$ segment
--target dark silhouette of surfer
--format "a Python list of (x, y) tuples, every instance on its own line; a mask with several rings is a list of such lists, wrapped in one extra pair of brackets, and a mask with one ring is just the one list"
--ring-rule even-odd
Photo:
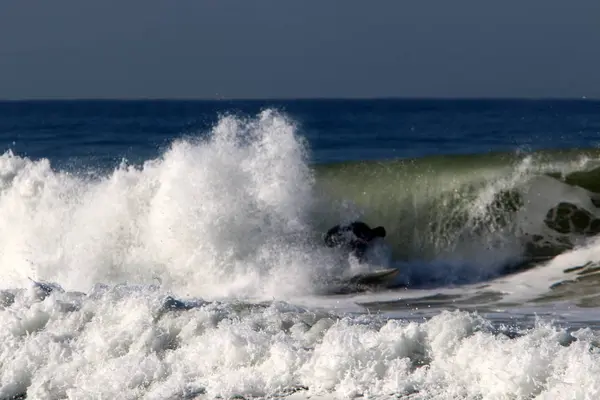
[(367, 250), (371, 242), (378, 237), (383, 238), (387, 235), (384, 227), (380, 226), (372, 229), (365, 223), (357, 221), (346, 225), (336, 225), (327, 232), (324, 239), (325, 243), (328, 247), (345, 249), (362, 261)]

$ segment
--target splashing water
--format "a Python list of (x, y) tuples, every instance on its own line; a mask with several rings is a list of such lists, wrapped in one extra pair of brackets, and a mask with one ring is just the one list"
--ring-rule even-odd
[(27, 277), (57, 282), (73, 290), (86, 290), (99, 281), (114, 284), (124, 282), (151, 283), (156, 277), (169, 289), (194, 295), (215, 296), (266, 294), (307, 289), (314, 266), (326, 264), (318, 260), (322, 255), (308, 244), (307, 215), (311, 207), (313, 177), (306, 161), (307, 153), (304, 142), (296, 136), (294, 123), (274, 111), (265, 111), (251, 121), (230, 116), (222, 118), (207, 138), (178, 140), (158, 159), (149, 161), (138, 167), (123, 165), (107, 176), (95, 179), (52, 170), (48, 160), (33, 161), (7, 153), (0, 157), (0, 265), (4, 286), (23, 285)]

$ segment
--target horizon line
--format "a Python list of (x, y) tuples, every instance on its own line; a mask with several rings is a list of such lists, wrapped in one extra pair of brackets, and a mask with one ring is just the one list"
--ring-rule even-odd
[(230, 98), (176, 97), (74, 97), (50, 97), (28, 98), (0, 98), (0, 102), (5, 103), (32, 102), (153, 102), (245, 102), (265, 102), (272, 101), (276, 102), (295, 101), (390, 101), (533, 101), (599, 101), (600, 97), (589, 97), (585, 96), (577, 97), (530, 97), (486, 96), (476, 97), (472, 96), (458, 97), (433, 97), (417, 96), (413, 97), (403, 96), (382, 96), (378, 97), (374, 96), (356, 97), (335, 97), (234, 97)]

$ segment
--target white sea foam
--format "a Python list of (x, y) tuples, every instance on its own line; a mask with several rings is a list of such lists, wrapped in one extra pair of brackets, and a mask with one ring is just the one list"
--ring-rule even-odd
[(365, 396), (380, 398), (413, 395), (409, 398), (428, 399), (482, 398), (593, 399), (600, 394), (600, 354), (597, 349), (598, 334), (588, 329), (577, 330), (571, 334), (542, 321), (531, 329), (508, 335), (479, 316), (462, 312), (444, 312), (427, 321), (397, 321), (375, 316), (340, 316), (330, 313), (315, 313), (282, 303), (261, 306), (238, 303), (171, 303), (156, 289), (119, 286), (98, 289), (87, 295), (56, 291), (41, 299), (30, 291), (16, 292), (12, 303), (0, 309), (0, 399), (27, 392), (28, 398), (45, 399), (70, 398), (166, 399), (203, 397), (260, 396), (272, 397), (298, 391), (294, 397), (323, 396), (342, 398)]

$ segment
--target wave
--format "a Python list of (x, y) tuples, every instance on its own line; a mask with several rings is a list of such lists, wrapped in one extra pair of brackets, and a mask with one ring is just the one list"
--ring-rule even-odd
[(34, 291), (14, 292), (10, 312), (0, 304), (0, 353), (2, 357), (0, 398), (121, 398), (125, 399), (260, 398), (353, 398), (358, 397), (435, 399), (466, 398), (558, 398), (569, 392), (569, 398), (584, 398), (600, 389), (598, 333), (578, 324), (568, 329), (540, 318), (524, 326), (499, 324), (467, 312), (443, 312), (429, 319), (392, 320), (376, 315), (341, 315), (331, 312), (316, 312), (278, 302), (266, 304), (240, 304), (194, 301), (174, 301), (159, 291), (122, 285), (111, 288), (97, 287), (87, 295), (56, 290), (44, 300)]
[[(0, 361), (0, 398), (112, 397), (162, 399), (209, 397), (313, 398), (356, 397), (474, 398), (489, 397), (558, 397), (567, 392), (576, 397), (599, 391), (597, 315), (587, 307), (598, 307), (598, 264), (581, 263), (600, 258), (600, 238), (596, 237), (600, 150), (584, 149), (549, 152), (431, 157), (410, 160), (310, 165), (310, 149), (289, 117), (268, 109), (254, 118), (222, 117), (208, 135), (176, 140), (160, 157), (136, 166), (123, 163), (110, 172), (68, 171), (54, 168), (48, 159), (34, 160), (8, 152), (0, 156)], [(313, 296), (329, 278), (362, 267), (322, 246), (322, 232), (331, 225), (354, 219), (386, 226), (389, 236), (369, 256), (374, 267), (390, 261), (403, 265), (403, 276), (420, 289), (341, 296)], [(506, 275), (506, 262), (543, 254), (563, 253), (541, 267)], [(579, 309), (557, 303), (576, 298)], [(476, 282), (472, 285), (452, 286), (456, 281)], [(534, 307), (549, 301), (553, 307)], [(487, 315), (467, 313), (472, 308)]]
[(505, 153), (428, 157), (417, 159), (374, 162), (344, 163), (320, 166), (317, 171), (317, 186), (321, 195), (331, 200), (330, 208), (322, 216), (325, 226), (345, 217), (360, 218), (377, 225), (383, 224), (388, 230), (387, 242), (393, 246), (395, 258), (405, 260), (441, 260), (473, 263), (486, 266), (491, 264), (504, 265), (515, 260), (553, 255), (582, 244), (591, 236), (600, 232), (597, 227), (600, 172), (600, 151), (596, 149), (572, 149), (560, 151), (541, 151), (533, 153)]
[[(280, 296), (292, 293), (310, 293), (331, 276), (361, 268), (321, 245), (321, 233), (334, 224), (355, 219), (387, 227), (386, 245), (376, 247), (370, 261), (377, 265), (393, 262), (416, 262), (417, 268), (406, 267), (412, 282), (447, 282), (482, 279), (498, 274), (502, 267), (536, 249), (562, 251), (581, 245), (590, 234), (572, 229), (564, 232), (564, 213), (570, 210), (569, 222), (586, 214), (590, 225), (599, 214), (594, 204), (598, 188), (600, 150), (590, 149), (549, 152), (432, 157), (409, 160), (311, 165), (309, 146), (299, 134), (295, 122), (277, 111), (267, 110), (250, 119), (224, 115), (207, 135), (176, 140), (161, 156), (137, 166), (124, 163), (108, 173), (91, 175), (84, 171), (55, 170), (48, 159), (34, 160), (8, 152), (0, 156), (0, 268), (4, 287), (23, 286), (28, 278), (58, 282), (71, 290), (85, 291), (98, 282), (116, 284), (124, 282), (159, 283), (170, 290), (197, 296), (219, 297)], [(423, 268), (421, 262), (444, 261), (448, 266)], [(556, 225), (548, 224), (548, 213), (554, 208)], [(393, 253), (388, 255), (386, 246), (391, 245)]]

